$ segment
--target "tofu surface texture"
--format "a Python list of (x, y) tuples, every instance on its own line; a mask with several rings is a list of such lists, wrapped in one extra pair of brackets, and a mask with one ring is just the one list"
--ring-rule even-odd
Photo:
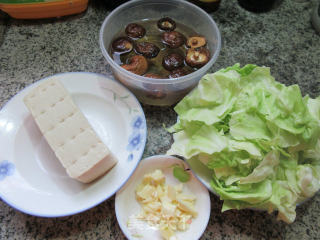
[(97, 135), (84, 115), (76, 105), (69, 93), (60, 81), (54, 79), (45, 80), (45, 81), (29, 92), (24, 98), (24, 102), (34, 119), (43, 135), (70, 177), (85, 183), (89, 183), (105, 173), (113, 167), (118, 162), (108, 148)]

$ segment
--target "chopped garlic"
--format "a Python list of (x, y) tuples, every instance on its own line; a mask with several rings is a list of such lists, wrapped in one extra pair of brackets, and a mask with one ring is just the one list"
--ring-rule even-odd
[(191, 213), (192, 216), (197, 217), (197, 213), (194, 208), (193, 204), (187, 201), (182, 200), (178, 199), (177, 198), (178, 203), (178, 207), (181, 208), (179, 209), (188, 213)]
[(158, 227), (164, 240), (176, 240), (175, 231), (184, 231), (188, 229), (192, 221), (197, 215), (194, 205), (195, 205), (196, 197), (191, 194), (183, 194), (183, 184), (179, 184), (175, 186), (167, 185), (165, 182), (165, 176), (161, 170), (158, 169), (148, 174), (144, 175), (142, 182), (136, 189), (136, 198), (141, 205), (142, 211), (139, 216), (141, 220), (145, 221), (152, 226)]
[(146, 174), (143, 179), (143, 183), (146, 184), (146, 183), (149, 184), (156, 186), (165, 182), (165, 177), (162, 172), (162, 171), (157, 169), (157, 171), (156, 169), (153, 173), (149, 174)]
[(181, 183), (175, 186), (174, 187), (177, 193), (182, 193), (183, 189), (183, 184)]
[(160, 230), (162, 237), (166, 240), (171, 240), (176, 239), (175, 235), (172, 229), (171, 230), (168, 226), (166, 227), (160, 228)]
[(173, 186), (168, 185), (167, 191), (168, 195), (168, 198), (172, 200), (176, 200), (176, 192)]

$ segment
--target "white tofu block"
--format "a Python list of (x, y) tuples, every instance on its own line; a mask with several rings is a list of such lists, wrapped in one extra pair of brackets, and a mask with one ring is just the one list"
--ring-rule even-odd
[(76, 106), (68, 92), (58, 80), (51, 79), (45, 81), (35, 88), (24, 98), (24, 102), (34, 119), (43, 135), (59, 160), (66, 170), (69, 176), (85, 183), (91, 182), (111, 169), (117, 162), (117, 161), (108, 148), (97, 135), (80, 109)]

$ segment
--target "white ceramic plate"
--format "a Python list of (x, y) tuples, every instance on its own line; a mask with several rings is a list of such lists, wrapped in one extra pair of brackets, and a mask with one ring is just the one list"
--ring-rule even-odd
[(48, 217), (55, 217), (75, 214), (86, 210), (100, 203), (115, 194), (128, 179), (138, 165), (145, 147), (147, 130), (145, 116), (139, 103), (133, 95), (123, 86), (109, 77), (100, 74), (77, 72), (79, 73), (66, 73), (55, 75), (51, 77), (61, 81), (70, 93), (73, 99), (102, 140), (117, 157), (118, 163), (112, 170), (102, 177), (90, 184), (83, 184), (68, 177), (64, 169), (43, 137), (23, 102), (23, 97), (32, 89), (47, 78), (36, 82), (25, 89), (12, 98), (3, 108), (0, 112), (0, 195), (4, 202), (21, 211), (32, 215)]
[[(143, 240), (141, 239), (150, 240), (162, 240), (161, 235), (158, 229), (150, 226), (143, 221), (137, 220), (136, 224), (131, 225), (128, 227), (127, 223), (129, 218), (137, 214), (142, 210), (135, 198), (135, 187), (141, 182), (143, 175), (157, 169), (161, 169), (164, 173), (166, 177), (166, 183), (174, 185), (180, 183), (180, 182), (172, 176), (172, 165), (177, 163), (182, 164), (187, 168), (188, 168), (187, 164), (183, 161), (177, 158), (169, 156), (159, 155), (142, 160), (133, 175), (120, 191), (117, 192), (115, 202), (115, 208), (117, 219), (122, 230), (128, 239), (132, 240), (136, 239)], [(197, 198), (195, 207), (199, 215), (193, 221), (187, 231), (181, 232), (177, 231), (176, 234), (178, 239), (190, 240), (199, 239), (202, 235), (206, 228), (209, 220), (211, 207), (210, 202), (210, 198), (208, 190), (192, 175), (190, 180), (185, 185), (185, 191), (194, 194)]]

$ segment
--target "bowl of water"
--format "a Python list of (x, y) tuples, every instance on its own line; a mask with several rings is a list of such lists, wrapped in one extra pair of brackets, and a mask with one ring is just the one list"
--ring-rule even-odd
[[(110, 13), (105, 19), (101, 27), (100, 32), (99, 44), (103, 55), (110, 66), (115, 77), (119, 81), (135, 94), (139, 101), (148, 105), (167, 106), (173, 105), (180, 100), (195, 87), (202, 76), (206, 74), (216, 61), (219, 55), (221, 47), (221, 37), (220, 32), (213, 18), (200, 8), (193, 4), (183, 0), (164, 0), (158, 1), (138, 0), (134, 0), (121, 5)], [(210, 53), (210, 57), (207, 63), (189, 74), (182, 76), (170, 78), (165, 75), (161, 78), (154, 78), (146, 76), (140, 76), (124, 69), (114, 57), (110, 49), (112, 43), (130, 23), (135, 23), (150, 24), (150, 22), (164, 18), (164, 17), (173, 19), (177, 24), (178, 31), (185, 31), (187, 35), (189, 31), (193, 31), (193, 35), (200, 35), (205, 37), (206, 41), (206, 47)], [(152, 60), (148, 59), (149, 65), (153, 65)], [(160, 50), (164, 47), (158, 45)]]

